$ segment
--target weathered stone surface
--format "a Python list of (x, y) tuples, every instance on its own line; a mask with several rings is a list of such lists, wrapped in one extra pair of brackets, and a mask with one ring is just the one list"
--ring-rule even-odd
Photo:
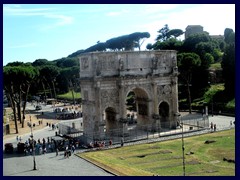
[[(119, 119), (125, 119), (127, 114), (126, 107), (126, 100), (128, 93), (132, 91), (135, 93), (137, 106), (137, 125), (151, 125), (151, 127), (156, 128), (158, 119), (160, 118), (161, 125), (170, 128), (175, 128), (177, 119), (175, 115), (178, 111), (178, 99), (177, 78), (178, 74), (177, 67), (177, 58), (176, 51), (168, 50), (170, 51), (142, 51), (120, 52), (97, 52), (82, 54), (79, 56), (80, 66), (80, 77), (83, 106), (83, 124), (85, 133), (103, 133), (104, 128), (97, 127), (101, 124), (106, 124), (106, 131), (116, 128), (123, 127)], [(156, 114), (159, 115), (159, 118), (152, 118), (157, 116), (152, 116)]]

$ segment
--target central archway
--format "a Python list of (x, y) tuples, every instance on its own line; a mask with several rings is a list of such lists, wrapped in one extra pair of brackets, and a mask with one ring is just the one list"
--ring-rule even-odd
[(149, 118), (149, 97), (147, 93), (143, 88), (135, 87), (136, 88), (132, 88), (127, 94), (126, 99), (126, 105), (129, 101), (129, 95), (132, 95), (133, 100), (130, 100), (131, 103), (132, 101), (131, 107), (133, 108), (127, 108), (126, 115), (127, 118), (132, 121), (133, 119), (128, 117), (132, 117), (134, 114), (134, 122), (135, 120), (138, 126), (139, 126), (148, 124)]

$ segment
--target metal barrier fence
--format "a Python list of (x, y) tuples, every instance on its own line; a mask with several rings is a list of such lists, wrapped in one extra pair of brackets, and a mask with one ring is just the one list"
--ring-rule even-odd
[[(132, 125), (128, 125), (127, 128), (122, 128), (107, 130), (104, 132), (98, 132), (90, 133), (86, 132), (82, 133), (67, 134), (70, 136), (79, 139), (82, 143), (86, 144), (87, 142), (96, 141), (104, 141), (107, 143), (111, 140), (113, 144), (119, 144), (123, 139), (125, 143), (126, 142), (130, 142), (142, 140), (146, 139), (157, 138), (164, 136), (168, 136), (185, 132), (183, 133), (188, 132), (202, 130), (208, 128), (209, 128), (209, 120), (207, 116), (204, 116), (200, 118), (192, 119), (182, 120), (183, 126), (179, 126), (175, 129), (170, 129), (158, 127), (152, 128), (155, 127), (151, 124), (141, 126), (136, 124)], [(163, 124), (160, 124), (164, 126), (161, 127), (165, 127)]]
[(83, 131), (83, 119), (81, 118), (77, 118), (79, 119), (69, 120), (63, 121), (58, 123), (58, 126), (59, 134), (67, 135), (69, 134), (78, 133)]

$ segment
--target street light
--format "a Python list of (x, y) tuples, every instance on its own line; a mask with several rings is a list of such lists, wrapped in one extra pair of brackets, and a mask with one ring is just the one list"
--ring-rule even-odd
[(160, 118), (159, 114), (153, 114), (153, 118), (156, 122), (158, 126), (158, 135), (160, 138)]
[(183, 128), (183, 122), (181, 116), (181, 114), (179, 113), (177, 113), (174, 115), (179, 117), (178, 120), (180, 126), (182, 130), (182, 153), (183, 167), (183, 176), (185, 176), (185, 158), (184, 149), (185, 151), (184, 143)]
[(125, 125), (128, 121), (128, 119), (124, 118), (120, 118), (120, 122), (122, 123), (122, 136), (124, 142), (124, 123)]
[(184, 149), (185, 151), (184, 143), (183, 130), (183, 124), (182, 119), (180, 114), (181, 123), (182, 133), (182, 151), (183, 165), (183, 176), (185, 176), (185, 158)]
[(31, 136), (30, 136), (32, 139), (32, 145), (33, 159), (33, 170), (37, 170), (36, 165), (35, 156), (34, 143), (33, 134), (32, 130), (32, 126), (31, 115), (30, 118), (30, 122), (31, 128), (30, 126), (31, 130)]

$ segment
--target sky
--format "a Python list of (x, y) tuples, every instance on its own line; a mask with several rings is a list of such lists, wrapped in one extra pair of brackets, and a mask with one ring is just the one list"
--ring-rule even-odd
[(66, 57), (74, 52), (78, 50), (85, 49), (95, 44), (99, 41), (104, 42), (112, 38), (136, 32), (149, 32), (151, 37), (145, 40), (144, 44), (142, 45), (141, 50), (145, 50), (148, 43), (154, 43), (160, 29), (166, 24), (172, 29), (180, 29), (184, 31), (188, 25), (200, 25), (211, 35), (223, 35), (225, 28), (230, 28), (235, 31), (235, 4), (3, 4), (3, 67), (10, 62), (20, 61), (18, 62), (33, 62), (37, 59), (46, 59), (50, 61)]

